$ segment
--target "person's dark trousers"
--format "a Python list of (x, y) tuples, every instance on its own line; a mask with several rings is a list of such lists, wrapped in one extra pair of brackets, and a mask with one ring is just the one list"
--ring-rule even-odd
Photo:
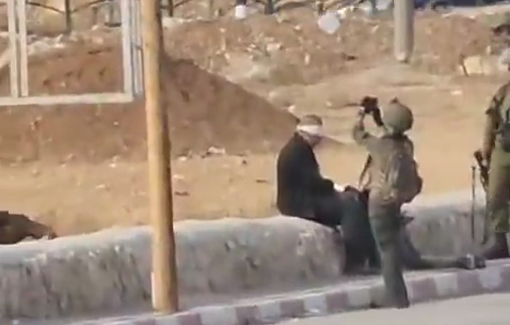
[[(367, 202), (359, 191), (353, 188), (342, 193), (343, 210), (342, 225), (342, 230), (344, 234), (346, 250), (346, 273), (357, 273), (367, 271), (372, 272), (379, 271), (380, 267), (380, 258), (379, 254), (371, 227), (369, 219)], [(366, 262), (368, 262), (369, 269), (365, 270)]]
[(334, 196), (329, 196), (321, 198), (314, 198), (313, 201), (313, 215), (309, 215), (304, 214), (300, 215), (293, 215), (298, 218), (316, 223), (329, 228), (335, 233), (339, 233), (338, 225), (339, 227), (341, 225), (342, 205), (341, 201), (338, 197)]
[(358, 197), (359, 192), (353, 193), (348, 193), (344, 192), (338, 195), (333, 195), (314, 198), (314, 215), (311, 217), (300, 217), (302, 218), (322, 225), (332, 229), (336, 233), (338, 233), (338, 226), (341, 226), (342, 232), (342, 237), (338, 236), (337, 239), (342, 242), (345, 248), (346, 262), (345, 273), (358, 273), (364, 270), (367, 261), (371, 270), (376, 270), (380, 268), (380, 259), (368, 217), (368, 209)]
[(327, 196), (321, 196), (313, 198), (313, 211), (314, 213), (313, 220), (311, 220), (331, 228), (335, 228), (341, 225), (343, 212), (343, 207), (342, 202), (340, 197), (336, 195), (329, 195)]
[(371, 200), (369, 204), (369, 217), (372, 228), (381, 259), (381, 271), (385, 287), (385, 296), (384, 307), (408, 308), (410, 304), (406, 287), (403, 276), (403, 263), (399, 246), (399, 233), (402, 226), (400, 218), (400, 207), (396, 204), (380, 204)]
[(359, 192), (345, 191), (340, 194), (322, 197), (315, 199), (314, 210), (315, 217), (314, 221), (331, 228), (336, 229), (341, 225), (346, 256), (346, 273), (358, 273), (365, 269), (366, 261), (371, 269), (380, 269), (380, 259), (368, 217), (368, 208), (364, 203), (359, 196)]
[[(379, 253), (376, 249), (372, 249), (371, 245), (360, 245), (359, 243), (344, 240), (345, 253), (346, 257), (344, 274), (351, 275), (370, 274), (379, 273), (381, 267)], [(368, 269), (365, 267), (368, 261)], [(375, 241), (374, 246), (375, 248)]]

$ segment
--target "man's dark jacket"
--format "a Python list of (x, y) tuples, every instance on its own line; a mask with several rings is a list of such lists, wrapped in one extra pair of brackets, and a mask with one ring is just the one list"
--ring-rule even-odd
[(297, 132), (280, 151), (277, 162), (277, 207), (280, 213), (291, 216), (295, 216), (313, 220), (313, 212), (317, 203), (317, 199), (335, 194), (334, 183), (330, 180), (323, 178), (320, 173), (319, 166), (312, 148)]

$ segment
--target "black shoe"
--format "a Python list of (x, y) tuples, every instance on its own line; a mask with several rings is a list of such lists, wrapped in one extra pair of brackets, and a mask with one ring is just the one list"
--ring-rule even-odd
[(382, 303), (371, 301), (369, 305), (369, 309), (383, 309), (388, 308), (405, 309), (410, 307), (410, 302), (408, 301), (400, 303), (386, 303), (384, 302)]
[(486, 266), (486, 262), (485, 258), (479, 256), (475, 256), (475, 267), (478, 269), (485, 268)]
[(344, 270), (344, 275), (353, 276), (357, 276), (370, 275), (372, 274), (368, 274), (367, 269), (367, 268), (362, 265), (348, 265)]
[(378, 302), (371, 301), (369, 305), (369, 309), (381, 309), (385, 307), (380, 303), (376, 303)]
[(410, 307), (410, 303), (408, 299), (405, 299), (405, 300), (397, 302), (392, 303), (387, 305), (387, 309), (388, 308), (405, 309)]
[(501, 259), (510, 257), (510, 254), (508, 248), (508, 243), (506, 237), (506, 233), (495, 233), (495, 239), (494, 244), (490, 245), (490, 246), (485, 248), (482, 254), (484, 258), (488, 260)]
[(408, 302), (404, 304), (400, 304), (396, 306), (394, 306), (398, 309), (405, 309), (410, 307), (410, 303)]

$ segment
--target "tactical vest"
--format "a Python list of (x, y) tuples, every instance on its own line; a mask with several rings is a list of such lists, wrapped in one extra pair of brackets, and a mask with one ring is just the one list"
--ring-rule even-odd
[(498, 109), (499, 117), (500, 121), (498, 129), (496, 131), (496, 147), (498, 147), (503, 151), (510, 154), (510, 96), (504, 96), (498, 104)]
[(384, 137), (380, 139), (381, 150), (378, 157), (369, 156), (366, 163), (359, 180), (362, 189), (370, 189), (372, 197), (384, 202), (395, 202), (401, 204), (410, 202), (422, 191), (423, 181), (418, 172), (418, 167), (413, 157), (412, 146), (411, 142), (407, 139), (403, 141), (396, 141), (388, 137)]

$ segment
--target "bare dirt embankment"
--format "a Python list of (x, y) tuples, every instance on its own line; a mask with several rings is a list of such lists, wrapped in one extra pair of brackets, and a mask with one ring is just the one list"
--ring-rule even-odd
[[(295, 121), (292, 115), (276, 109), (268, 102), (227, 81), (221, 77), (210, 74), (198, 67), (192, 61), (167, 57), (162, 65), (164, 84), (164, 104), (169, 113), (174, 154), (178, 156), (204, 152), (212, 147), (221, 148), (231, 153), (265, 152), (278, 148), (293, 128)], [(132, 104), (61, 107), (39, 107), (9, 108), (0, 110), (0, 158), (4, 161), (34, 161), (59, 159), (86, 161), (102, 161), (115, 157), (140, 159), (144, 160), (146, 155), (145, 139), (146, 133), (143, 104), (140, 100)], [(122, 83), (121, 54), (116, 46), (98, 46), (74, 45), (64, 50), (60, 50), (32, 59), (29, 68), (30, 89), (33, 94), (78, 94), (120, 91)], [(0, 77), (0, 93), (6, 94), (8, 87), (8, 69), (4, 69)]]

